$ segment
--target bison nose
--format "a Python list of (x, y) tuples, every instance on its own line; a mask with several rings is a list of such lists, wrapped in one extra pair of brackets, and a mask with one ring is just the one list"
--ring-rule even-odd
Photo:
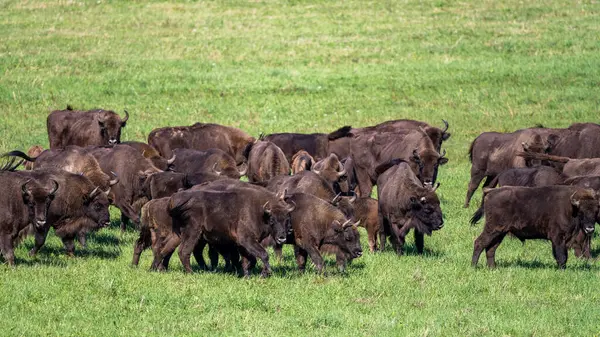
[(362, 250), (357, 250), (359, 251), (355, 252), (355, 256), (357, 257), (361, 257), (363, 253)]
[(425, 180), (424, 183), (425, 186), (430, 187), (432, 186), (432, 181), (430, 180)]
[(109, 140), (109, 145), (115, 145), (117, 142), (117, 140), (113, 138), (112, 138), (110, 139)]
[(586, 234), (590, 234), (594, 232), (595, 231), (595, 227), (586, 227), (584, 230)]
[(41, 227), (45, 225), (46, 224), (46, 220), (38, 220), (40, 219), (36, 220), (36, 225), (39, 227)]
[(276, 239), (276, 240), (278, 244), (282, 244), (285, 243), (286, 239), (286, 237), (285, 236), (281, 236)]

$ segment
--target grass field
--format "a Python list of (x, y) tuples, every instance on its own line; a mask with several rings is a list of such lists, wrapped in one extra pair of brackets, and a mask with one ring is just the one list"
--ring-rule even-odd
[[(274, 277), (243, 279), (221, 273), (183, 274), (177, 257), (168, 273), (148, 273), (152, 252), (145, 251), (138, 269), (130, 267), (135, 230), (120, 234), (116, 225), (119, 213), (113, 212), (114, 227), (92, 235), (87, 250), (77, 249), (77, 258), (66, 258), (59, 240), (53, 234), (37, 258), (27, 257), (33, 241), (29, 238), (17, 251), (17, 268), (0, 266), (0, 335), (127, 335), (278, 335), (400, 336), (409, 335), (516, 335), (559, 336), (600, 334), (599, 262), (576, 260), (572, 252), (565, 271), (556, 270), (549, 243), (506, 239), (497, 252), (498, 269), (470, 268), (473, 241), (483, 226), (469, 227), (468, 220), (481, 199), (478, 191), (469, 210), (462, 209), (469, 173), (467, 150), (472, 139), (485, 130), (509, 131), (538, 124), (563, 128), (576, 121), (598, 121), (600, 101), (600, 6), (599, 1), (487, 1), (374, 1), (352, 0), (326, 1), (219, 1), (167, 3), (138, 1), (0, 1), (0, 150), (26, 149), (33, 144), (48, 145), (45, 123), (48, 112), (69, 105), (82, 109), (101, 107), (132, 113), (122, 139), (143, 141), (154, 127), (209, 121), (239, 127), (251, 133), (331, 131), (342, 125), (363, 126), (390, 119), (413, 118), (440, 125), (442, 117), (449, 121), (452, 137), (445, 145), (451, 162), (440, 170), (440, 197), (447, 226), (425, 239), (426, 256), (416, 256), (410, 235), (407, 254), (399, 258), (391, 250), (376, 254), (366, 253), (342, 275), (336, 271), (333, 257), (328, 258), (328, 277), (318, 277), (312, 268), (304, 275), (297, 273), (289, 246), (283, 263), (274, 262)], [(600, 252), (600, 240), (593, 241), (594, 253)], [(366, 250), (366, 232), (361, 232)]]

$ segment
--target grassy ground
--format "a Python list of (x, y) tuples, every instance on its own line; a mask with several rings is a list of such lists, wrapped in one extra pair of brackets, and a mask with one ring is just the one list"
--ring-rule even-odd
[[(129, 267), (135, 233), (132, 229), (121, 236), (116, 228), (93, 234), (88, 250), (78, 250), (76, 259), (65, 258), (60, 242), (53, 236), (36, 259), (26, 255), (33, 242), (28, 240), (17, 250), (18, 268), (0, 267), (0, 335), (343, 335), (590, 335), (600, 333), (600, 295), (597, 288), (600, 269), (598, 262), (577, 261), (572, 255), (565, 271), (557, 271), (549, 242), (520, 242), (508, 239), (497, 250), (498, 270), (473, 269), (469, 266), (473, 241), (482, 228), (467, 225), (481, 195), (477, 192), (470, 210), (461, 209), (469, 176), (467, 150), (471, 140), (482, 131), (508, 131), (541, 123), (547, 126), (564, 127), (575, 121), (598, 121), (600, 74), (600, 6), (597, 1), (362, 1), (218, 1), (169, 3), (133, 1), (0, 1), (0, 150), (26, 149), (33, 144), (48, 145), (44, 119), (50, 110), (66, 107), (126, 109), (132, 114), (122, 139), (143, 141), (154, 127), (209, 121), (240, 127), (255, 135), (277, 131), (315, 132), (332, 130), (343, 125), (363, 126), (394, 118), (414, 118), (441, 125), (441, 118), (449, 119), (452, 135), (446, 146), (450, 162), (440, 172), (442, 206), (447, 226), (426, 239), (427, 256), (416, 256), (410, 237), (407, 254), (399, 258), (390, 251), (362, 256), (343, 276), (335, 271), (333, 258), (328, 258), (329, 277), (297, 274), (290, 249), (286, 249), (286, 261), (275, 265), (272, 279), (240, 279), (221, 273), (182, 274), (178, 258), (173, 259), (171, 273), (149, 273), (150, 251), (144, 253), (139, 270)], [(592, 246), (597, 255), (600, 247), (597, 239)]]

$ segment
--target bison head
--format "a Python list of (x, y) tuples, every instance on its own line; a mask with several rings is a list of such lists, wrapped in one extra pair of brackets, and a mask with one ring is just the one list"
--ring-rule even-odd
[(277, 200), (271, 200), (266, 202), (263, 206), (264, 214), (268, 224), (271, 229), (272, 236), (277, 244), (282, 244), (286, 241), (287, 235), (292, 233), (291, 218), (290, 214), (295, 208), (295, 204), (292, 200), (290, 205), (284, 200), (285, 192), (280, 195), (278, 195)]
[(292, 158), (292, 162), (291, 166), (292, 174), (296, 174), (302, 171), (306, 170), (310, 170), (314, 162), (314, 158), (305, 150), (299, 150)]
[(447, 132), (449, 126), (447, 120), (442, 120), (444, 124), (444, 128), (442, 129), (435, 127), (428, 126), (422, 129), (432, 141), (437, 150), (441, 150), (441, 146), (443, 141), (449, 140), (451, 133)]
[(428, 235), (431, 235), (432, 231), (442, 229), (444, 222), (442, 216), (439, 199), (435, 193), (435, 189), (424, 189), (410, 197), (410, 206), (412, 218), (412, 221), (415, 221), (414, 226), (421, 232)]
[(116, 113), (109, 112), (104, 114), (99, 117), (98, 122), (100, 129), (100, 133), (104, 144), (112, 146), (120, 143), (121, 128), (126, 126), (126, 123), (129, 117), (128, 113), (125, 109), (125, 118), (121, 119)]
[(412, 159), (411, 157), (412, 164), (417, 166), (416, 174), (423, 184), (427, 185), (432, 186), (435, 182), (437, 178), (438, 170), (439, 165), (447, 164), (448, 160), (445, 156), (446, 152), (445, 149), (441, 155), (437, 151), (430, 149), (419, 151), (418, 149), (414, 149)]
[(41, 186), (37, 182), (30, 180), (28, 180), (21, 186), (23, 202), (27, 205), (29, 218), (36, 228), (42, 228), (45, 226), (47, 219), (47, 213), (51, 203), (54, 198), (59, 186), (56, 181), (52, 180), (53, 186), (51, 190), (49, 191)]
[(590, 189), (579, 189), (571, 195), (570, 200), (572, 207), (573, 207), (572, 216), (577, 219), (579, 225), (586, 235), (590, 235), (595, 231), (595, 223), (598, 216), (599, 208), (599, 204), (598, 197), (594, 191)]
[(334, 197), (330, 203), (337, 208), (343, 213), (346, 218), (350, 219), (354, 219), (354, 205), (353, 205), (357, 197), (355, 193), (350, 197), (345, 197), (340, 193)]
[(350, 220), (345, 221), (342, 225), (339, 221), (335, 220), (332, 224), (332, 226), (337, 235), (334, 244), (342, 250), (353, 258), (357, 258), (362, 256), (362, 249), (360, 243), (360, 237), (359, 233), (357, 229), (359, 222), (354, 223)]
[(110, 188), (106, 191), (102, 191), (98, 186), (89, 193), (83, 196), (83, 205), (84, 213), (100, 227), (104, 227), (110, 225), (110, 216), (108, 208), (110, 203), (108, 197), (110, 193)]
[(348, 178), (347, 173), (344, 167), (335, 154), (330, 154), (329, 156), (319, 161), (312, 166), (312, 171), (322, 177), (330, 183), (333, 188), (335, 193), (349, 193)]

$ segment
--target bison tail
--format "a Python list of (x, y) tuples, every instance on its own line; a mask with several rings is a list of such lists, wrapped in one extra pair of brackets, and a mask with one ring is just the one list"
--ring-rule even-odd
[[(29, 159), (29, 161), (34, 161), (21, 151), (14, 151), (1, 155), (2, 158), (7, 158), (5, 163), (1, 166), (0, 167), (0, 171), (15, 171), (17, 167), (18, 167), (23, 164), (25, 160), (22, 160), (25, 159)], [(19, 160), (17, 159), (19, 158), (23, 158), (24, 159)], [(23, 156), (19, 155), (22, 154)]]
[(469, 160), (472, 164), (473, 158), (473, 151), (474, 145), (477, 139), (477, 137), (470, 145), (469, 152), (468, 151), (469, 158)]
[(483, 216), (484, 214), (483, 201), (482, 199), (482, 203), (480, 207), (476, 211), (473, 215), (470, 221), (471, 226), (472, 225), (475, 225)]
[(29, 157), (28, 155), (21, 151), (16, 150), (4, 154), (3, 157), (18, 157), (30, 162), (36, 162), (34, 161), (38, 158), (36, 157)]
[(341, 128), (328, 134), (328, 139), (331, 140), (335, 140), (341, 138), (347, 137), (351, 137), (354, 135), (350, 132), (352, 128), (351, 126), (345, 126)]
[(380, 175), (392, 167), (406, 161), (402, 159), (397, 158), (391, 160), (376, 167), (375, 170), (376, 176), (378, 176)]

